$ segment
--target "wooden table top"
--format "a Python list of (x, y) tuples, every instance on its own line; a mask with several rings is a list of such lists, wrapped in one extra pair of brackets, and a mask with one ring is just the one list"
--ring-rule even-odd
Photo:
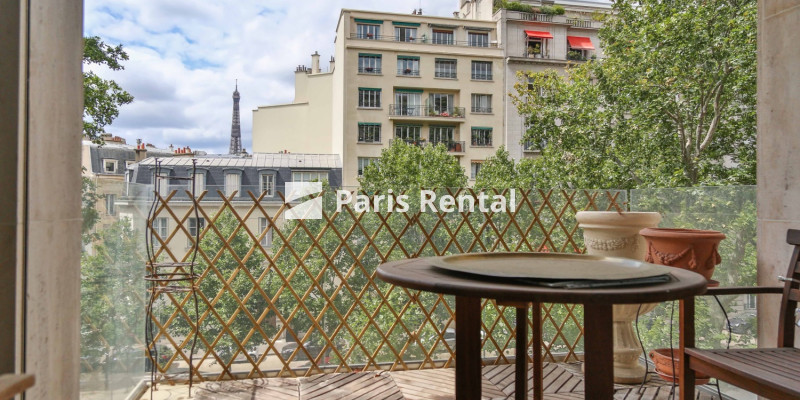
[(686, 270), (673, 268), (669, 271), (673, 279), (669, 282), (649, 285), (605, 288), (573, 289), (543, 287), (513, 279), (492, 277), (451, 271), (433, 266), (428, 258), (417, 258), (394, 261), (380, 265), (377, 270), (378, 278), (398, 286), (431, 292), (462, 296), (488, 298), (506, 301), (562, 303), (633, 304), (667, 301), (686, 298), (702, 294), (706, 291), (707, 280), (699, 274)]

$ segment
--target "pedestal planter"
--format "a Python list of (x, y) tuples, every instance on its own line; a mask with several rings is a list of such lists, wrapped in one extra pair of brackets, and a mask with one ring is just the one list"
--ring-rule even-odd
[[(628, 212), (580, 211), (575, 215), (584, 234), (584, 240), (588, 254), (610, 257), (622, 257), (644, 261), (647, 249), (645, 240), (638, 233), (644, 228), (657, 226), (661, 219), (660, 214), (655, 212)], [(652, 311), (657, 304), (643, 304), (639, 310), (639, 305), (614, 305), (614, 332), (614, 381), (618, 383), (637, 383), (642, 381), (647, 369), (638, 362), (641, 352), (641, 345), (634, 332), (632, 323), (635, 319), (638, 311), (640, 315)]]
[(644, 228), (640, 232), (647, 242), (647, 252), (646, 261), (653, 263), (691, 270), (700, 274), (710, 281), (716, 265), (722, 262), (718, 250), (719, 243), (726, 237), (721, 232), (708, 230), (677, 229), (667, 228)]

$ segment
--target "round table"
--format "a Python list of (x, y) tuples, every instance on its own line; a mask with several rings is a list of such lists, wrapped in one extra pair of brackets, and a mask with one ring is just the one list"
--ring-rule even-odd
[[(530, 285), (517, 280), (462, 273), (434, 267), (428, 257), (390, 262), (380, 265), (377, 270), (378, 278), (395, 285), (412, 289), (456, 296), (456, 339), (455, 343), (456, 361), (456, 400), (481, 399), (481, 365), (480, 350), (481, 298), (495, 299), (499, 302), (517, 306), (517, 354), (526, 354), (527, 304), (532, 303), (534, 308), (534, 397), (540, 399), (542, 394), (540, 313), (536, 313), (541, 303), (567, 303), (584, 305), (584, 354), (586, 399), (612, 399), (614, 391), (613, 379), (612, 308), (613, 304), (634, 304), (688, 299), (705, 292), (707, 282), (700, 274), (676, 268), (669, 271), (673, 279), (669, 282), (643, 286), (579, 289), (554, 288)], [(516, 399), (524, 399), (527, 394), (526, 385), (527, 357), (516, 357)], [(531, 262), (544, 262), (553, 263), (551, 259), (531, 253)], [(494, 266), (503, 259), (494, 257), (491, 261)]]

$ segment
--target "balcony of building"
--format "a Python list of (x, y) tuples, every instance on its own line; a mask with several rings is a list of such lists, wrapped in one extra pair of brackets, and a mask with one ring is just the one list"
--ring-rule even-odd
[(531, 13), (519, 11), (507, 10), (506, 15), (509, 20), (555, 24), (564, 25), (574, 28), (599, 30), (602, 26), (602, 22), (587, 18), (577, 17), (572, 17), (564, 15), (556, 15), (537, 13)]
[[(721, 250), (724, 262), (715, 273), (716, 280), (730, 282), (756, 266), (749, 255), (754, 247), (754, 187), (618, 190), (562, 190), (514, 189), (518, 208), (511, 220), (503, 213), (420, 212), (392, 213), (385, 210), (361, 214), (354, 202), (337, 211), (334, 190), (321, 192), (322, 216), (319, 220), (293, 221), (285, 218), (289, 205), (264, 203), (267, 198), (285, 199), (282, 186), (263, 193), (258, 187), (243, 186), (235, 193), (224, 187), (207, 187), (199, 196), (197, 215), (188, 197), (189, 186), (172, 185), (169, 193), (154, 194), (152, 187), (114, 182), (103, 186), (107, 192), (118, 191), (113, 216), (100, 206), (104, 226), (86, 259), (83, 286), (81, 385), (85, 396), (147, 398), (151, 372), (159, 382), (157, 396), (185, 394), (190, 364), (193, 368), (195, 397), (203, 399), (249, 394), (269, 398), (305, 398), (302, 393), (353, 392), (381, 386), (389, 398), (429, 399), (432, 392), (450, 399), (453, 392), (455, 338), (454, 298), (392, 286), (375, 277), (375, 268), (382, 262), (407, 257), (490, 251), (584, 253), (585, 243), (574, 216), (578, 210), (659, 210), (665, 218), (663, 226), (725, 229), (731, 241)], [(583, 322), (581, 306), (550, 303), (543, 308), (542, 325), (547, 393), (581, 397), (592, 389), (584, 387), (579, 363), (583, 360)], [(495, 398), (514, 398), (513, 365), (516, 357), (514, 308), (485, 299), (481, 326), (484, 393)], [(164, 261), (189, 262), (197, 239), (198, 308), (187, 293), (165, 293), (148, 318), (145, 312), (146, 285), (139, 267), (145, 261), (145, 238), (153, 243), (153, 258)], [(701, 316), (708, 345), (721, 346), (730, 332), (735, 346), (754, 347), (755, 299), (727, 296), (721, 300), (730, 318), (743, 321), (730, 331), (718, 306)], [(646, 350), (669, 345), (670, 338), (666, 330), (670, 306), (667, 302), (638, 321)], [(654, 375), (644, 388), (644, 398), (667, 398), (672, 386)], [(477, 192), (469, 188), (436, 189), (437, 194), (476, 196)], [(617, 386), (617, 396), (638, 395), (639, 385)], [(443, 143), (454, 151), (465, 142), (428, 140), (417, 144)], [(716, 387), (699, 388), (698, 398), (712, 398)], [(146, 238), (148, 212), (154, 234)], [(730, 205), (723, 211), (716, 206), (721, 200)], [(199, 326), (197, 342), (193, 340), (193, 326)], [(723, 394), (736, 393), (723, 384)], [(419, 389), (435, 384), (433, 392)], [(149, 336), (142, 335), (147, 321)], [(733, 216), (727, 210), (744, 210)]]
[(410, 121), (417, 120), (451, 122), (464, 122), (465, 118), (465, 107), (438, 107), (427, 105), (415, 105), (391, 104), (389, 107), (389, 118), (393, 120), (406, 120)]
[(456, 40), (452, 38), (442, 39), (436, 38), (431, 34), (425, 33), (421, 33), (419, 37), (409, 36), (383, 35), (378, 35), (367, 33), (362, 34), (358, 33), (351, 33), (349, 39), (370, 41), (397, 42), (402, 43), (444, 46), (465, 47), (488, 48), (499, 48), (497, 41), (483, 40)]

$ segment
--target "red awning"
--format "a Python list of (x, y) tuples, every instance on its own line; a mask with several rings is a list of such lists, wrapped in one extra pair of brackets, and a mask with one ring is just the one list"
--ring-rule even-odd
[(544, 31), (533, 31), (525, 30), (526, 35), (531, 38), (554, 39), (551, 33)]
[(569, 45), (572, 49), (585, 50), (596, 50), (591, 41), (590, 38), (586, 37), (572, 36), (567, 36), (567, 38)]

